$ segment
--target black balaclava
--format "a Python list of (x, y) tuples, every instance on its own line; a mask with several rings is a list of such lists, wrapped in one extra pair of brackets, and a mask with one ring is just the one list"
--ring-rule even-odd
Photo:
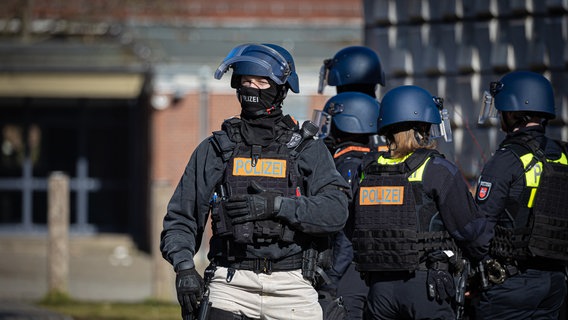
[(265, 89), (250, 87), (239, 86), (237, 89), (237, 94), (241, 107), (241, 118), (242, 120), (241, 133), (246, 143), (250, 145), (256, 145), (267, 146), (276, 137), (275, 130), (276, 123), (282, 119), (282, 103), (286, 95), (287, 87), (278, 85), (269, 78), (270, 87)]

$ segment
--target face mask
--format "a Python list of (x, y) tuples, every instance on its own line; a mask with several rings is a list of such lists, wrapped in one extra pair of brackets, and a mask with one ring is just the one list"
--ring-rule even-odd
[(241, 104), (242, 112), (241, 114), (243, 118), (256, 119), (271, 114), (281, 103), (283, 99), (280, 96), (278, 89), (274, 84), (269, 88), (265, 89), (261, 89), (250, 87), (241, 87), (237, 89), (237, 94)]

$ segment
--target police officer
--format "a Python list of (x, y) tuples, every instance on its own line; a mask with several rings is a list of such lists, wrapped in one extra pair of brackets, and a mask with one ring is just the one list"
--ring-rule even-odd
[(498, 81), (490, 83), (490, 91), (485, 93), (485, 103), (479, 118), (482, 124), (489, 116), (498, 114), (501, 128), (507, 135), (491, 159), (485, 164), (478, 182), (476, 200), (495, 226), (495, 236), (491, 243), (489, 256), (484, 263), (487, 290), (481, 293), (475, 316), (480, 319), (558, 319), (559, 310), (566, 296), (565, 267), (568, 257), (568, 229), (566, 223), (568, 219), (568, 167), (566, 143), (547, 138), (544, 133), (548, 120), (555, 118), (554, 95), (550, 82), (540, 74), (526, 71), (516, 71), (507, 74)]
[(378, 85), (385, 86), (385, 75), (378, 55), (370, 48), (363, 46), (350, 46), (339, 50), (331, 59), (325, 59), (321, 67), (319, 80), (318, 93), (322, 94), (326, 85), (335, 86), (337, 93), (352, 91), (365, 93), (376, 99), (376, 92)]
[[(350, 185), (353, 191), (357, 189), (358, 173), (363, 159), (372, 152), (372, 148), (376, 149), (376, 139), (372, 138), (377, 136), (377, 122), (379, 111), (379, 103), (369, 95), (358, 92), (343, 92), (334, 96), (327, 101), (322, 111), (314, 111), (314, 119), (321, 127), (318, 137), (325, 141), (333, 155), (337, 169)], [(333, 267), (326, 271), (332, 281), (318, 290), (324, 299), (327, 294), (333, 297), (341, 297), (347, 312), (347, 319), (362, 319), (368, 288), (354, 267), (353, 260), (353, 248), (350, 240), (352, 216), (350, 216), (344, 230), (336, 234), (333, 239)]]
[(389, 151), (382, 153), (364, 168), (358, 190), (354, 197), (355, 206), (354, 229), (352, 238), (357, 268), (364, 276), (370, 287), (368, 298), (367, 316), (371, 319), (456, 319), (456, 314), (453, 307), (458, 289), (455, 284), (455, 277), (463, 271), (461, 255), (479, 260), (486, 254), (491, 231), (483, 214), (479, 212), (466, 184), (456, 166), (435, 150), (435, 138), (443, 137), (451, 141), (451, 131), (448, 124), (442, 99), (417, 86), (399, 86), (387, 92), (382, 101), (378, 121), (378, 132), (385, 137)]
[(164, 258), (172, 264), (176, 273), (176, 287), (183, 316), (194, 313), (203, 296), (203, 280), (195, 268), (194, 259), (210, 212), (213, 233), (208, 254), (211, 264), (205, 276), (209, 275), (208, 298), (211, 304), (210, 319), (322, 319), (322, 311), (317, 301), (318, 296), (313, 286), (315, 262), (310, 259), (320, 237), (341, 230), (347, 218), (347, 205), (351, 195), (348, 185), (335, 169), (333, 161), (324, 144), (313, 137), (318, 128), (307, 121), (300, 129), (294, 118), (282, 113), (282, 105), (288, 90), (299, 93), (299, 84), (292, 57), (284, 48), (271, 44), (244, 44), (233, 48), (215, 72), (215, 78), (220, 79), (227, 70), (232, 69), (231, 87), (235, 88), (241, 108), (240, 118), (227, 119), (222, 125), (222, 129), (200, 143), (194, 152), (168, 205), (161, 237), (161, 248)]
[[(376, 91), (379, 85), (384, 86), (385, 82), (384, 72), (378, 55), (372, 49), (362, 46), (349, 46), (340, 50), (330, 59), (325, 59), (320, 72), (320, 83), (317, 91), (322, 94), (325, 85), (335, 86), (337, 95), (328, 100), (323, 110), (315, 110), (313, 119), (320, 127), (319, 138), (323, 139), (334, 158), (337, 169), (355, 190), (357, 173), (362, 160), (366, 155), (377, 150), (380, 142), (377, 132), (376, 123), (378, 116), (379, 104), (376, 100)], [(351, 224), (349, 219), (345, 229), (334, 237), (333, 260), (333, 267), (327, 271), (332, 283), (321, 288), (319, 293), (342, 297), (347, 313), (347, 319), (362, 319), (368, 288), (362, 279), (352, 263), (353, 253), (352, 245), (349, 239), (351, 231)]]

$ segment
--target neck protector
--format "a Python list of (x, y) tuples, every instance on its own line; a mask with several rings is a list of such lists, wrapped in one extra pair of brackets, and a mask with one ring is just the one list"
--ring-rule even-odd
[(277, 133), (275, 129), (277, 124), (282, 118), (282, 110), (279, 108), (274, 111), (268, 116), (257, 119), (252, 119), (242, 118), (241, 127), (241, 134), (244, 141), (249, 145), (253, 145), (268, 146), (272, 141), (276, 139)]

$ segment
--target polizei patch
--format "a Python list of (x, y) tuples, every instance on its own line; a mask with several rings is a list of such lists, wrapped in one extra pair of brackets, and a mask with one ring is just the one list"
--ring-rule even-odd
[(375, 186), (371, 187), (360, 187), (359, 194), (359, 205), (402, 205), (404, 200), (404, 186)]
[(492, 185), (491, 183), (484, 181), (480, 181), (477, 192), (477, 198), (479, 201), (483, 201), (487, 199), (490, 193)]
[(255, 167), (251, 165), (251, 158), (234, 158), (233, 167), (233, 176), (260, 176), (276, 178), (282, 178), (286, 177), (286, 160), (280, 159), (259, 159)]

